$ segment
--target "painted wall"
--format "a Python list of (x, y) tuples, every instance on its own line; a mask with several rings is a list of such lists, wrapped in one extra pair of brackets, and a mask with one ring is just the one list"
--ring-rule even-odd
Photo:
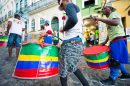
[[(87, 7), (83, 8), (82, 7), (82, 0), (76, 0), (76, 5), (78, 5), (81, 11), (81, 13), (82, 17), (92, 14), (98, 14), (97, 11), (96, 9), (95, 11), (95, 8), (102, 7), (103, 3), (103, 0), (94, 0), (99, 2), (97, 2), (97, 5), (88, 5)], [(90, 10), (90, 14), (89, 11), (89, 6), (91, 6)]]

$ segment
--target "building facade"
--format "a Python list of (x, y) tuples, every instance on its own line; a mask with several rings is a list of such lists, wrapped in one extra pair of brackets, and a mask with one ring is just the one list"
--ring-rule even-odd
[(0, 22), (1, 20), (0, 27), (1, 31), (3, 32), (7, 30), (7, 25), (8, 19), (13, 17), (14, 15), (15, 9), (14, 11), (15, 5), (15, 4), (14, 0), (0, 0)]
[[(52, 29), (57, 29), (55, 30), (59, 31), (59, 28), (63, 26), (62, 21), (63, 23), (62, 18), (63, 12), (60, 12), (58, 9), (58, 5), (57, 0), (29, 0), (28, 15), (29, 13), (29, 27), (28, 32), (29, 30), (29, 36), (30, 34), (29, 38), (32, 38), (33, 35), (36, 39), (38, 35), (42, 25), (44, 26), (46, 25), (44, 25), (45, 21), (45, 20), (49, 20), (50, 21), (50, 25)], [(63, 38), (63, 35), (60, 33), (59, 32), (59, 37), (62, 38)]]

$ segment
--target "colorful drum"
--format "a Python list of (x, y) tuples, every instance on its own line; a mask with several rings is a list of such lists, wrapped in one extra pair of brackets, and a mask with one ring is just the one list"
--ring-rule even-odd
[(109, 56), (110, 52), (108, 51), (110, 51), (110, 47), (106, 46), (94, 46), (89, 48), (88, 48), (83, 51), (83, 55), (85, 56), (85, 60), (86, 60), (88, 66), (95, 69), (104, 69), (109, 67)]
[(22, 45), (22, 46), (19, 57), (17, 63), (13, 76), (14, 78), (23, 79), (39, 79), (48, 78), (54, 76), (58, 74), (58, 48), (52, 45), (47, 44), (43, 43), (29, 43)]
[(9, 37), (1, 36), (0, 37), (0, 46), (7, 46), (8, 38)]
[[(6, 47), (7, 45), (7, 44), (9, 37), (4, 36), (0, 36), (0, 46), (2, 46)], [(13, 47), (17, 47), (15, 45), (15, 43), (14, 41)]]

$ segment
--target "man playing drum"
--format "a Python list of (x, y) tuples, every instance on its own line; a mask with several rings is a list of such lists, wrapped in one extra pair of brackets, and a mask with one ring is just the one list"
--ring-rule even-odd
[(113, 8), (113, 4), (111, 3), (105, 5), (102, 11), (104, 15), (107, 15), (105, 16), (109, 19), (104, 19), (96, 17), (95, 16), (95, 20), (101, 21), (107, 24), (108, 26), (108, 35), (106, 40), (101, 44), (105, 45), (108, 41), (109, 39), (110, 43), (111, 54), (110, 63), (110, 77), (107, 79), (99, 82), (103, 85), (113, 85), (115, 84), (115, 80), (118, 75), (120, 69), (122, 73), (122, 74), (119, 78), (123, 80), (123, 79), (125, 80), (126, 79), (130, 79), (130, 75), (124, 67), (123, 64), (128, 64), (129, 62), (129, 57), (127, 47), (127, 39), (125, 35), (123, 25), (122, 23), (120, 14), (116, 13), (118, 12), (113, 12), (117, 9)]
[(62, 33), (66, 32), (66, 35), (65, 33), (63, 44), (61, 46), (59, 57), (59, 73), (60, 79), (62, 86), (67, 86), (67, 72), (70, 71), (68, 72), (73, 72), (76, 76), (81, 82), (83, 86), (89, 86), (88, 82), (87, 81), (84, 77), (83, 75), (77, 67), (78, 66), (76, 66), (81, 56), (83, 48), (82, 39), (82, 30), (83, 30), (82, 26), (81, 15), (80, 10), (78, 6), (72, 3), (71, 4), (71, 0), (58, 0), (58, 4), (60, 5), (59, 8), (60, 11), (64, 10), (66, 12), (67, 16), (67, 21), (65, 26), (63, 27), (65, 28), (60, 28), (60, 32)]

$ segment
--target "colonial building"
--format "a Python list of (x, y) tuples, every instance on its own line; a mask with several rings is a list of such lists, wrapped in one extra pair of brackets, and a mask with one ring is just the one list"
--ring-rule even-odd
[(15, 5), (14, 0), (0, 0), (0, 22), (1, 20), (0, 25), (0, 29), (2, 32), (6, 31), (7, 27), (7, 23), (9, 18), (13, 17), (15, 11), (14, 7), (15, 9)]

